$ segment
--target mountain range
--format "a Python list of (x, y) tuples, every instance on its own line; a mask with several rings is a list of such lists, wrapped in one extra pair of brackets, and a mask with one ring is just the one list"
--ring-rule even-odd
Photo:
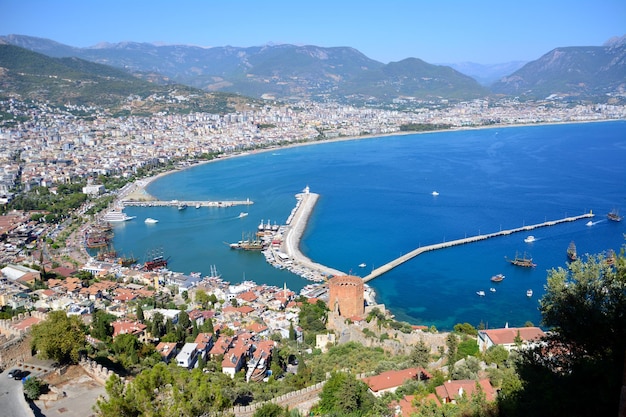
[[(0, 43), (13, 45), (56, 58), (72, 57), (117, 68), (154, 85), (179, 84), (210, 92), (224, 92), (256, 98), (286, 100), (330, 100), (354, 104), (379, 105), (402, 102), (437, 102), (443, 100), (466, 100), (496, 95), (533, 99), (556, 98), (563, 100), (578, 100), (624, 102), (624, 90), (626, 86), (626, 36), (614, 39), (602, 46), (556, 48), (534, 61), (526, 63), (520, 62), (490, 66), (467, 64), (433, 65), (414, 57), (386, 64), (371, 59), (355, 49), (347, 47), (321, 47), (309, 45), (300, 46), (284, 44), (242, 48), (229, 46), (206, 48), (184, 45), (160, 45), (130, 42), (97, 45), (93, 47), (79, 48), (61, 44), (51, 40), (19, 35), (0, 36)], [(501, 77), (494, 84), (486, 85), (497, 77)]]

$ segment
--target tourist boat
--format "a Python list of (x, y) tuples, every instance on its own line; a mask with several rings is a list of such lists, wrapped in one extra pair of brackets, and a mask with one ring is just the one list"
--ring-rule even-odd
[(248, 216), (248, 213), (246, 212), (240, 212), (238, 216), (238, 218), (242, 218)]
[(619, 222), (623, 219), (622, 218), (619, 214), (619, 212), (617, 209), (613, 209), (612, 211), (607, 214), (607, 218), (612, 221)]
[(109, 262), (117, 257), (117, 253), (113, 247), (109, 245), (106, 249), (102, 249), (97, 253), (96, 258), (99, 261)]
[(492, 287), (490, 288), (490, 292), (496, 292), (496, 289)]
[(530, 235), (524, 239), (524, 242), (529, 243), (531, 243), (537, 240), (536, 239), (534, 236)]
[(485, 296), (485, 292), (482, 290), (478, 291), (476, 293), (478, 296), (483, 297)]
[(569, 245), (567, 249), (567, 256), (570, 261), (575, 261), (577, 258), (577, 253), (575, 244), (572, 240)]
[(250, 237), (244, 240), (242, 235), (242, 240), (235, 243), (230, 243), (229, 246), (232, 249), (239, 249), (251, 251), (260, 251), (266, 248), (267, 245), (265, 241), (260, 239), (254, 239)]
[(168, 263), (168, 259), (165, 258), (161, 255), (159, 255), (149, 260), (144, 263), (144, 269), (147, 271), (152, 271), (158, 269), (167, 267)]
[(505, 277), (505, 275), (504, 275), (500, 273), (500, 274), (495, 275), (491, 277), (491, 281), (494, 282), (501, 282)]
[(95, 230), (91, 230), (85, 233), (85, 245), (89, 248), (101, 248), (108, 247), (110, 240), (109, 233), (97, 229)]
[(505, 255), (505, 259), (512, 264), (516, 266), (527, 267), (534, 267), (537, 265), (536, 264), (532, 262), (532, 258), (528, 258), (525, 252), (523, 256), (524, 257), (520, 257), (516, 251), (516, 255), (514, 259), (508, 259)]
[(144, 222), (148, 224), (153, 224), (158, 223), (158, 220), (153, 218), (149, 218), (151, 217), (147, 218), (146, 218)]
[(132, 256), (123, 256), (118, 258), (118, 262), (121, 266), (126, 267), (130, 266), (136, 263), (138, 259)]
[(526, 292), (526, 296), (528, 297), (532, 297), (533, 293), (532, 289), (528, 289)]
[(114, 222), (123, 222), (131, 220), (135, 218), (137, 216), (129, 216), (121, 210), (119, 209), (113, 209), (105, 214), (102, 219), (103, 221), (111, 223)]

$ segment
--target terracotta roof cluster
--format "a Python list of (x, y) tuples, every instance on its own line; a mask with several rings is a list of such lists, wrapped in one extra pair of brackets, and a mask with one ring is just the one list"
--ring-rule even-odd
[(147, 326), (141, 323), (132, 321), (116, 321), (112, 323), (114, 329), (113, 334), (114, 339), (117, 335), (126, 334), (140, 335), (144, 332)]

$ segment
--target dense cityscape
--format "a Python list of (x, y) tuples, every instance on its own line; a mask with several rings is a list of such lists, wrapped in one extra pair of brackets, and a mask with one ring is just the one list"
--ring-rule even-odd
[[(111, 208), (127, 188), (162, 169), (179, 168), (206, 159), (227, 157), (261, 149), (324, 141), (415, 132), (408, 127), (458, 129), (550, 123), (576, 123), (626, 119), (626, 107), (603, 104), (564, 104), (555, 99), (541, 102), (487, 101), (425, 103), (422, 110), (407, 112), (354, 107), (329, 103), (304, 102), (288, 105), (273, 102), (230, 114), (164, 114), (111, 118), (101, 109), (67, 105), (62, 111), (49, 105), (9, 100), (0, 102), (0, 132), (1, 150), (0, 193), (5, 209), (0, 225), (5, 242), (0, 248), (3, 270), (0, 298), (2, 307), (0, 365), (23, 382), (32, 406), (45, 416), (66, 408), (78, 415), (87, 415), (94, 405), (98, 416), (126, 415), (122, 403), (128, 401), (129, 415), (327, 415), (341, 408), (339, 415), (460, 415), (498, 415), (522, 384), (511, 363), (521, 350), (537, 348), (546, 333), (529, 323), (528, 327), (486, 330), (459, 323), (451, 333), (395, 321), (391, 314), (368, 297), (359, 278), (339, 277), (307, 287), (302, 293), (251, 282), (233, 283), (218, 275), (189, 277), (175, 271), (127, 265), (114, 256), (95, 259), (85, 251), (85, 229), (100, 227), (101, 213)], [(9, 210), (21, 194), (46, 187), (53, 195), (75, 183), (95, 186), (83, 189), (84, 199), (72, 212), (48, 222), (40, 210)], [(150, 387), (144, 405), (130, 404), (133, 384), (161, 373), (176, 386), (190, 384), (188, 372), (197, 372), (198, 389), (188, 394), (187, 405), (168, 403), (176, 394), (149, 395)], [(70, 385), (71, 363), (96, 382), (97, 389), (86, 390)], [(32, 415), (20, 392), (14, 398), (14, 415)], [(341, 348), (353, 350), (336, 364), (323, 355)], [(106, 189), (99, 181), (118, 177), (126, 187)], [(73, 339), (75, 327), (84, 338), (60, 350), (61, 339)], [(356, 403), (343, 408), (340, 391), (357, 397)], [(222, 394), (203, 392), (210, 383)], [(355, 360), (360, 354), (380, 364)], [(46, 378), (49, 390), (44, 393), (39, 384)], [(606, 271), (614, 271), (615, 260), (605, 265)]]
[[(41, 104), (27, 104), (14, 100), (0, 102), (0, 112), (5, 115), (0, 130), (2, 140), (0, 194), (8, 198), (17, 180), (25, 190), (40, 185), (49, 187), (75, 180), (104, 175), (132, 176), (140, 167), (153, 166), (175, 160), (190, 160), (211, 154), (224, 155), (273, 146), (280, 146), (307, 141), (399, 133), (403, 125), (419, 124), (448, 126), (452, 128), (466, 128), (500, 125), (577, 122), (622, 119), (626, 116), (626, 107), (601, 104), (561, 105), (557, 102), (528, 103), (509, 100), (493, 103), (487, 100), (478, 100), (445, 106), (443, 104), (417, 112), (405, 112), (358, 108), (333, 104), (302, 103), (292, 106), (274, 104), (240, 113), (220, 115), (214, 114), (164, 115), (138, 117), (110, 118), (96, 109), (67, 107), (64, 112)], [(89, 118), (73, 116), (77, 112), (88, 114)]]

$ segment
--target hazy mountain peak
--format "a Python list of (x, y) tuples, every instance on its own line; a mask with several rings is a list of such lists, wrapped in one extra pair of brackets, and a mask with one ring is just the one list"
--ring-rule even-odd
[(626, 35), (622, 35), (624, 36), (616, 36), (611, 38), (604, 43), (603, 46), (610, 47), (618, 47), (626, 44)]

